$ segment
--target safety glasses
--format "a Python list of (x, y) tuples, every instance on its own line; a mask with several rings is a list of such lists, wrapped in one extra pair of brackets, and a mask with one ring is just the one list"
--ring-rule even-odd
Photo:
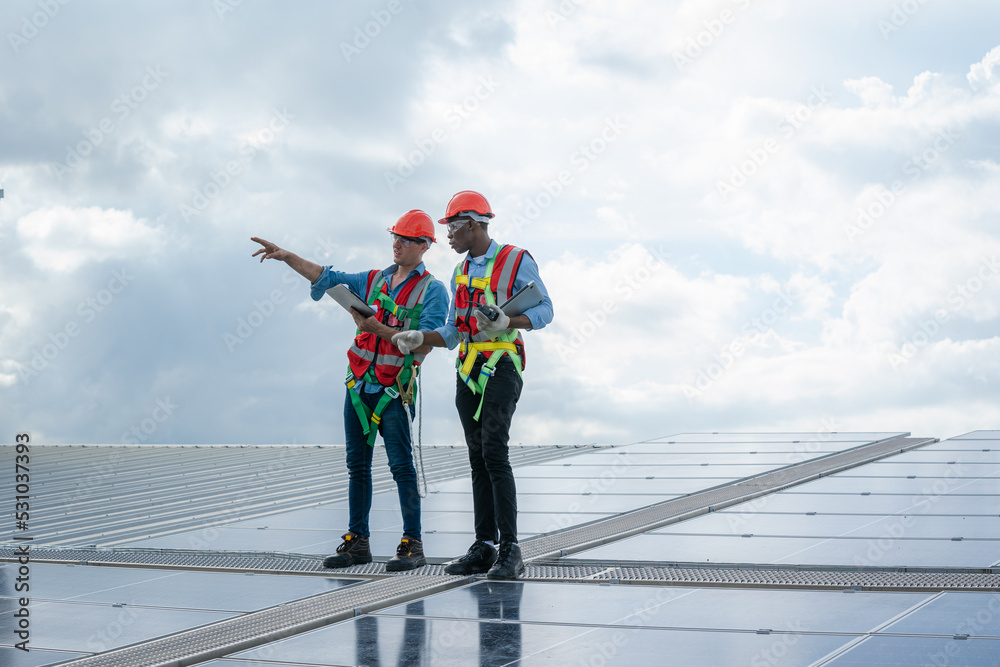
[(461, 229), (469, 223), (474, 221), (470, 218), (459, 218), (448, 223), (448, 230), (453, 234)]
[(423, 243), (423, 239), (417, 238), (412, 238), (403, 236), (396, 234), (392, 234), (393, 242), (398, 242), (405, 247), (409, 247), (414, 245), (418, 243)]

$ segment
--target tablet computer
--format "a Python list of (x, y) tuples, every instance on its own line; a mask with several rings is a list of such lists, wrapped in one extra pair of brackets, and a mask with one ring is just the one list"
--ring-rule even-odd
[(500, 306), (504, 313), (509, 317), (522, 314), (527, 310), (544, 301), (544, 296), (541, 290), (534, 281), (531, 281), (523, 287)]
[(346, 310), (353, 308), (366, 317), (372, 317), (376, 312), (363, 300), (360, 297), (344, 284), (338, 284), (325, 292), (341, 305)]

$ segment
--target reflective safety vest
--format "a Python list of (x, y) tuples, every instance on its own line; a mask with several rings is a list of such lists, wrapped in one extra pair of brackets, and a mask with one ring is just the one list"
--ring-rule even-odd
[[(496, 253), (487, 260), (485, 277), (472, 279), (468, 274), (469, 260), (465, 260), (457, 266), (454, 274), (455, 294), (455, 325), (460, 338), (459, 353), (456, 363), (460, 379), (475, 393), (484, 395), (486, 385), (500, 359), (506, 354), (512, 360), (519, 376), (522, 372), (526, 360), (522, 335), (518, 329), (509, 329), (491, 338), (489, 334), (479, 331), (474, 313), (476, 305), (495, 305), (505, 302), (514, 292), (514, 281), (523, 259), (528, 251), (509, 245), (497, 246)], [(475, 361), (481, 353), (485, 361), (476, 380), (470, 378)], [(473, 418), (479, 420), (483, 400), (481, 395), (479, 407)]]
[[(392, 341), (382, 339), (373, 333), (358, 331), (348, 354), (349, 366), (346, 382), (351, 399), (369, 443), (373, 446), (384, 409), (396, 397), (402, 396), (404, 404), (412, 404), (416, 379), (424, 353), (403, 355)], [(381, 270), (372, 270), (368, 276), (365, 300), (369, 305), (377, 305), (375, 318), (386, 325), (401, 331), (418, 329), (425, 293), (434, 277), (427, 271), (419, 276), (407, 279), (397, 296), (400, 305), (389, 295), (389, 284)], [(374, 410), (370, 410), (353, 389), (358, 380), (382, 385), (384, 390)]]

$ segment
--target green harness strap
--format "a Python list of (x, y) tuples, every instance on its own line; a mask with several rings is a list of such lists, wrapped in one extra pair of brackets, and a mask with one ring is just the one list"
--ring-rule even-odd
[[(459, 377), (473, 393), (481, 395), (480, 401), (473, 419), (478, 422), (485, 396), (485, 388), (497, 364), (505, 354), (510, 357), (519, 376), (522, 376), (522, 369), (521, 360), (512, 341), (516, 339), (516, 332), (504, 335), (494, 341), (468, 344), (465, 364), (460, 359), (456, 359)], [(476, 381), (471, 380), (470, 374), (474, 361), (480, 350), (493, 352), (490, 357), (481, 368)]]
[[(376, 300), (380, 303), (380, 307), (387, 310), (401, 321), (409, 318), (418, 320), (423, 308), (423, 302), (418, 303), (412, 308), (408, 309), (397, 305), (389, 295), (384, 293), (378, 292), (372, 300), (370, 304), (374, 304)], [(411, 321), (411, 329), (414, 328)]]
[[(511, 330), (490, 341), (460, 343), (460, 351), (466, 351), (465, 362), (460, 356), (456, 358), (456, 366), (460, 378), (474, 394), (480, 394), (481, 398), (473, 419), (479, 421), (485, 394), (485, 388), (497, 364), (505, 354), (511, 358), (519, 376), (522, 376), (522, 366), (520, 357), (516, 353), (514, 342), (517, 338), (517, 330)], [(500, 248), (499, 244), (487, 263), (485, 276), (481, 279), (474, 279), (459, 273), (462, 263), (456, 266), (454, 279), (457, 284), (472, 284), (473, 280), (482, 286), (487, 305), (496, 305), (496, 299), (489, 286), (496, 256)], [(472, 382), (470, 375), (474, 362), (480, 351), (492, 351), (490, 357), (481, 368), (477, 380)], [(462, 276), (467, 277), (467, 281), (459, 281)]]
[[(367, 438), (367, 444), (373, 447), (378, 431), (382, 414), (390, 402), (401, 395), (395, 386), (384, 386), (378, 402), (373, 410), (369, 410), (368, 406), (363, 402), (359, 394), (353, 388), (357, 381), (352, 372), (348, 369), (347, 380), (347, 389), (350, 395), (353, 406), (357, 414), (363, 430)], [(367, 382), (379, 383), (370, 369), (363, 379)], [(405, 371), (411, 371), (412, 367), (404, 369), (397, 378), (397, 383), (401, 382), (400, 378)], [(411, 377), (406, 377), (402, 382), (409, 382)], [(416, 377), (414, 373), (407, 374)]]
[[(367, 444), (373, 447), (378, 432), (382, 414), (391, 401), (402, 395), (404, 405), (413, 404), (419, 367), (413, 367), (413, 353), (405, 355), (401, 371), (396, 379), (396, 386), (385, 386), (374, 410), (370, 410), (362, 400), (358, 392), (353, 389), (357, 381), (352, 371), (348, 368), (346, 380), (347, 389), (367, 440)], [(409, 309), (397, 305), (390, 296), (379, 291), (369, 301), (369, 305), (379, 302), (381, 308), (386, 309), (401, 321), (410, 318), (410, 330), (417, 329), (419, 325), (419, 318), (423, 305), (422, 301)], [(367, 383), (380, 384), (375, 374), (374, 367), (377, 355), (362, 379)]]

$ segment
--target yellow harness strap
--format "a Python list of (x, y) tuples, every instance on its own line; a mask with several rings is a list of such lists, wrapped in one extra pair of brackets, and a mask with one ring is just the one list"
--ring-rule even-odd
[(486, 291), (489, 287), (491, 278), (489, 276), (476, 278), (471, 278), (465, 274), (460, 274), (455, 276), (455, 281), (456, 285), (466, 285), (474, 289)]
[(472, 342), (468, 344), (461, 342), (460, 347), (461, 352), (466, 354), (464, 363), (461, 368), (461, 372), (466, 376), (470, 374), (479, 352), (484, 352), (498, 350), (505, 350), (512, 354), (516, 355), (516, 347), (512, 342), (492, 341), (484, 341), (482, 342)]

